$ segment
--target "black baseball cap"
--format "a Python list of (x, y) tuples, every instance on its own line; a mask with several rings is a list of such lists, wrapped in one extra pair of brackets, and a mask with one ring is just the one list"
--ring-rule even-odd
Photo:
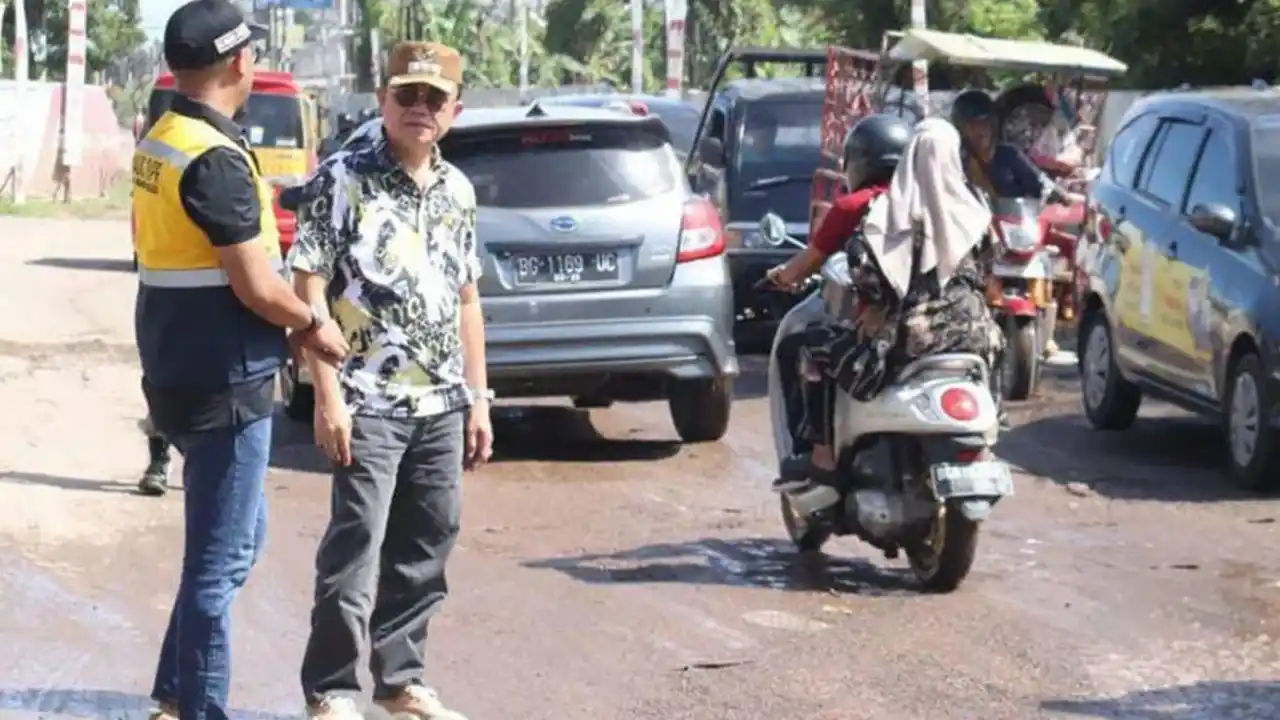
[(209, 67), (222, 59), (232, 55), (254, 40), (265, 38), (268, 34), (265, 27), (247, 22), (241, 12), (227, 0), (193, 0), (178, 8), (171, 16), (166, 24), (163, 43), (165, 61), (171, 70), (198, 70)]

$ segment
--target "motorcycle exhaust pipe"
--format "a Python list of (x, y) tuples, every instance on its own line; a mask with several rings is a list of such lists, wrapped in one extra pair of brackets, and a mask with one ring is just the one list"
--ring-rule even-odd
[(798, 515), (805, 517), (834, 506), (840, 499), (840, 493), (834, 488), (824, 485), (818, 485), (805, 490), (789, 493), (790, 503)]

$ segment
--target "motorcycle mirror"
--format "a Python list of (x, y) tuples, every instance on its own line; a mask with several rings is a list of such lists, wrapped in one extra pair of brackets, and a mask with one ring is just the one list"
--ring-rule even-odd
[(786, 243), (787, 237), (786, 225), (782, 218), (775, 213), (769, 212), (764, 215), (759, 222), (759, 232), (761, 237), (770, 245), (774, 247), (779, 247)]

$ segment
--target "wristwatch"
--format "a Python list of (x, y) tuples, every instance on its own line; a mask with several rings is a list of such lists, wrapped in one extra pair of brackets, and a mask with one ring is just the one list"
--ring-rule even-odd
[(469, 388), (472, 395), (475, 400), (483, 400), (491, 402), (497, 397), (492, 389), (485, 388), (481, 389), (473, 388)]

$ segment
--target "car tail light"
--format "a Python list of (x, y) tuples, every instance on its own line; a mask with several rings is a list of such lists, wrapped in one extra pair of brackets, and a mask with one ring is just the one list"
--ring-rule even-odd
[(726, 250), (726, 240), (723, 226), (716, 210), (709, 200), (699, 197), (691, 200), (685, 205), (678, 247), (677, 262), (686, 262), (721, 255)]
[(964, 448), (956, 452), (955, 459), (960, 462), (967, 463), (977, 462), (983, 459), (986, 450), (982, 448)]
[(952, 419), (964, 422), (975, 420), (979, 413), (979, 404), (977, 399), (972, 393), (965, 389), (957, 387), (946, 389), (940, 396), (940, 405), (943, 412)]

